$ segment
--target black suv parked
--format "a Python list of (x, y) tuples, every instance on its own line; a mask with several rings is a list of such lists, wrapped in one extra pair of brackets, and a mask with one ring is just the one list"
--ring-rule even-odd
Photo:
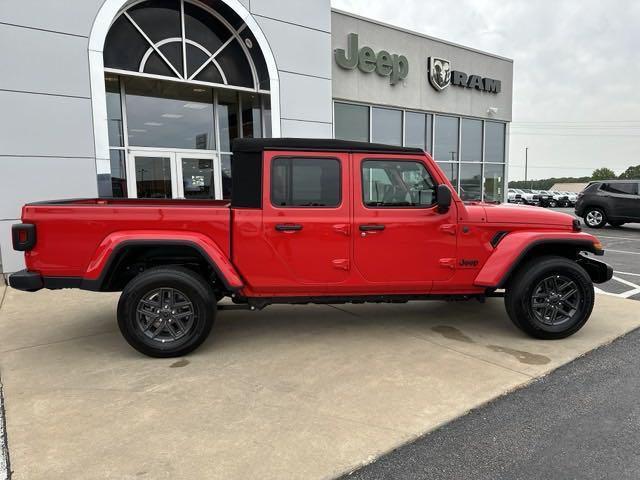
[(601, 228), (607, 223), (617, 228), (627, 222), (640, 222), (640, 180), (609, 180), (592, 182), (579, 194), (575, 209), (576, 215), (582, 217), (588, 226), (594, 228)]

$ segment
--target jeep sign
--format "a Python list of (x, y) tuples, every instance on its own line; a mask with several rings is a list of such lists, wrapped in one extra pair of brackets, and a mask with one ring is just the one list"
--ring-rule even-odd
[(351, 70), (357, 67), (364, 73), (370, 73), (375, 71), (379, 76), (386, 76), (390, 78), (390, 84), (393, 85), (406, 78), (409, 71), (409, 63), (407, 59), (404, 55), (391, 54), (385, 50), (381, 50), (376, 54), (372, 48), (365, 46), (360, 49), (358, 47), (358, 35), (354, 33), (348, 34), (347, 52), (343, 49), (335, 49), (334, 56), (337, 64), (342, 68)]

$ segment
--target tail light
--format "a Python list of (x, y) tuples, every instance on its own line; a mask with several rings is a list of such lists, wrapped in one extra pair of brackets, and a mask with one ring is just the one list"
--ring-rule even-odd
[(12, 241), (14, 250), (19, 251), (29, 251), (36, 245), (36, 229), (34, 224), (22, 223), (21, 224), (12, 225)]

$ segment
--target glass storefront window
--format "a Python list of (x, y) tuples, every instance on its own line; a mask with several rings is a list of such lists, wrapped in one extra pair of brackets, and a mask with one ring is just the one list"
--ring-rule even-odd
[(409, 147), (420, 148), (428, 152), (432, 152), (432, 128), (433, 116), (430, 114), (426, 114), (414, 112), (406, 112), (405, 117), (405, 146)]
[(124, 198), (128, 197), (127, 190), (125, 159), (125, 154), (124, 150), (111, 149), (110, 152), (111, 180), (112, 186), (112, 196), (118, 198)]
[(372, 141), (378, 143), (402, 146), (402, 111), (383, 108), (372, 108)]
[(365, 106), (340, 103), (335, 103), (334, 107), (335, 119), (335, 138), (339, 139), (368, 142), (369, 140), (369, 107)]
[(435, 115), (435, 134), (434, 157), (436, 161), (458, 161), (458, 155), (459, 118), (454, 117)]
[(125, 85), (128, 137), (130, 146), (194, 149), (215, 149), (213, 106), (213, 91), (209, 88), (195, 86), (142, 78), (126, 78)]
[(224, 152), (231, 152), (231, 141), (239, 137), (238, 123), (239, 119), (239, 108), (237, 94), (232, 91), (220, 91), (218, 94), (218, 120), (220, 140), (220, 150)]
[(502, 202), (504, 199), (504, 186), (505, 180), (504, 176), (505, 168), (504, 164), (485, 164), (484, 183), (484, 200), (488, 202)]
[(467, 119), (462, 119), (461, 145), (460, 160), (463, 162), (482, 162), (482, 126), (483, 122), (481, 120)]
[(269, 96), (263, 96), (263, 104), (264, 126), (264, 131), (263, 133), (265, 138), (272, 138), (271, 113), (271, 104)]
[(232, 192), (231, 167), (232, 155), (228, 154), (222, 154), (221, 157), (222, 183), (222, 187), (223, 199), (230, 199)]
[(424, 150), (426, 149), (426, 141), (427, 137), (426, 124), (426, 114), (411, 112), (406, 112), (405, 117), (405, 146), (410, 147), (420, 148)]
[(119, 77), (115, 76), (106, 76), (105, 79), (106, 97), (107, 109), (109, 147), (120, 147), (124, 146), (122, 112)]
[(492, 122), (488, 121), (485, 124), (485, 162), (492, 162), (501, 163), (505, 162), (505, 123)]
[(459, 164), (456, 162), (437, 162), (439, 166), (443, 171), (452, 184), (457, 191), (458, 185), (458, 174)]
[(243, 138), (262, 138), (262, 126), (261, 101), (260, 96), (256, 94), (247, 94), (243, 93), (240, 95), (242, 110), (242, 134)]
[(482, 196), (481, 190), (482, 166), (480, 163), (462, 163), (460, 170), (460, 184), (459, 193), (462, 200), (469, 200), (467, 201), (475, 200), (479, 201)]

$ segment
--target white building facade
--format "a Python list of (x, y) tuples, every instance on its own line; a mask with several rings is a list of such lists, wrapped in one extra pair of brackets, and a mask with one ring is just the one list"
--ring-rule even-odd
[(431, 152), (465, 198), (500, 202), (504, 197), (512, 91), (513, 61), (331, 9), (329, 0), (66, 0), (6, 0), (0, 10), (0, 102), (4, 114), (0, 118), (0, 272), (9, 273), (23, 268), (22, 255), (11, 249), (10, 226), (19, 221), (22, 204), (38, 200), (85, 197), (177, 198), (228, 198), (230, 193), (231, 140), (241, 137), (333, 137), (421, 147)]

